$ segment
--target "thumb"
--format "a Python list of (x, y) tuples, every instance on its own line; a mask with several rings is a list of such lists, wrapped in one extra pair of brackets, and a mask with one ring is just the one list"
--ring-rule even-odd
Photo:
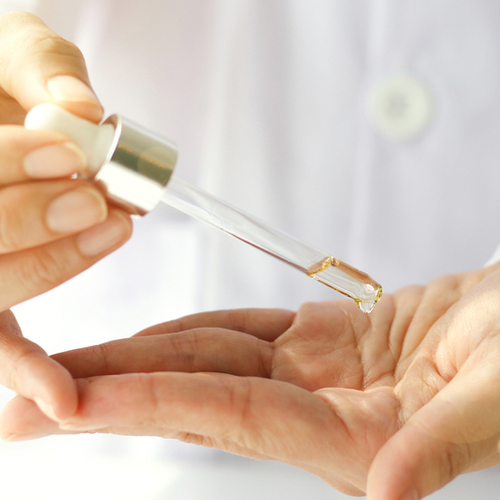
[(83, 56), (76, 46), (55, 34), (37, 16), (23, 12), (11, 12), (0, 17), (0, 85), (5, 92), (12, 97), (26, 110), (44, 102), (53, 102), (82, 117), (95, 122), (102, 118), (103, 109), (91, 88)]
[(498, 374), (491, 373), (497, 369), (487, 362), (485, 368), (465, 376), (457, 375), (450, 383), (425, 405), (412, 415), (399, 431), (392, 436), (378, 452), (370, 467), (367, 485), (367, 499), (372, 500), (418, 500), (441, 488), (460, 474), (489, 467), (499, 463), (500, 456), (497, 451), (497, 444), (500, 431), (500, 397), (493, 381), (498, 379)]
[(54, 421), (65, 420), (74, 414), (78, 406), (77, 386), (71, 375), (64, 367), (48, 356), (42, 348), (22, 336), (21, 330), (12, 312), (8, 310), (0, 313), (0, 383), (12, 389), (19, 394), (34, 401), (45, 414)]

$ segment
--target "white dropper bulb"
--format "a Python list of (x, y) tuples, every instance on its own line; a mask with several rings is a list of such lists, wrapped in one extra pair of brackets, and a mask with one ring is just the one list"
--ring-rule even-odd
[(157, 137), (152, 133), (118, 115), (112, 115), (103, 123), (98, 125), (76, 116), (54, 104), (44, 103), (30, 110), (25, 120), (26, 128), (34, 130), (49, 130), (61, 133), (81, 147), (88, 160), (88, 169), (79, 176), (97, 183), (110, 201), (123, 208), (133, 215), (144, 215), (153, 209), (161, 199), (174, 169), (177, 158), (177, 148), (165, 139)]
[(91, 177), (97, 172), (106, 161), (111, 149), (115, 132), (114, 127), (110, 124), (98, 125), (76, 116), (64, 109), (56, 105), (48, 103), (44, 103), (36, 106), (29, 111), (25, 120), (25, 128), (33, 130), (51, 130), (65, 135), (77, 144), (83, 151), (87, 158), (89, 171), (87, 176)]

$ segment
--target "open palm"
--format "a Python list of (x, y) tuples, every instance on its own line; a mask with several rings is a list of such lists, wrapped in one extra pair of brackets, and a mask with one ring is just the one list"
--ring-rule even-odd
[[(252, 457), (278, 459), (317, 474), (339, 490), (356, 495), (367, 491), (371, 500), (420, 498), (442, 486), (462, 472), (487, 467), (500, 462), (497, 447), (500, 431), (500, 363), (496, 362), (500, 352), (500, 271), (492, 269), (441, 277), (426, 287), (408, 287), (382, 299), (371, 315), (361, 314), (350, 300), (304, 304), (297, 313), (280, 310), (244, 310), (203, 313), (153, 327), (134, 337), (53, 356), (79, 380), (80, 406), (76, 416), (60, 425), (64, 432), (87, 431), (157, 435), (205, 445)], [(4, 411), (0, 424), (2, 435), (18, 439), (27, 434), (44, 435), (62, 431), (26, 399), (16, 398)]]

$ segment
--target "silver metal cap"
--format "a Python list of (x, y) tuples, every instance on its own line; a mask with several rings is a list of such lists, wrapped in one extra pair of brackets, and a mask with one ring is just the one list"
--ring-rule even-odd
[(177, 160), (177, 148), (171, 143), (162, 138), (157, 137), (152, 133), (118, 115), (111, 115), (102, 125), (111, 124), (114, 128), (114, 134), (113, 141), (106, 159), (103, 164), (94, 175), (94, 180), (112, 202), (134, 215), (145, 215), (157, 205), (163, 196)]

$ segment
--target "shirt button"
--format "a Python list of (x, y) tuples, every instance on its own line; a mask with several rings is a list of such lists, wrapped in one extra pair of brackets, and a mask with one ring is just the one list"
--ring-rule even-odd
[(433, 113), (433, 102), (429, 91), (423, 83), (414, 77), (406, 74), (398, 74), (387, 77), (377, 84), (370, 93), (368, 101), (368, 114), (374, 128), (391, 140), (398, 142), (408, 141), (422, 134), (430, 123)]

